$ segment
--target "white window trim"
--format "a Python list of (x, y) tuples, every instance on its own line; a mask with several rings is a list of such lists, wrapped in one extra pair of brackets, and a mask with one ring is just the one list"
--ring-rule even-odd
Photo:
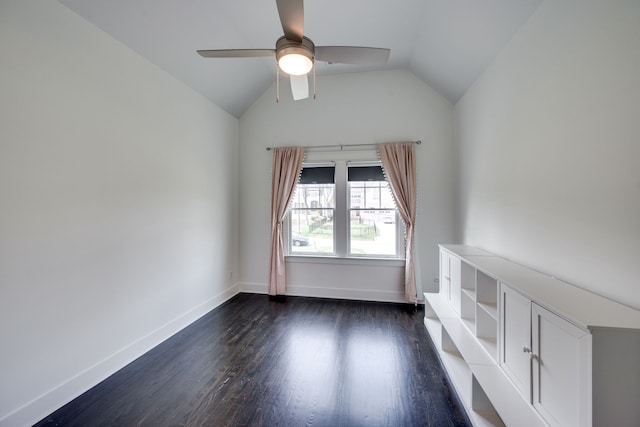
[(286, 263), (303, 263), (335, 265), (350, 265), (373, 266), (402, 267), (406, 266), (404, 258), (400, 258), (354, 257), (343, 257), (323, 255), (302, 255), (296, 254), (294, 255), (288, 255), (284, 258)]

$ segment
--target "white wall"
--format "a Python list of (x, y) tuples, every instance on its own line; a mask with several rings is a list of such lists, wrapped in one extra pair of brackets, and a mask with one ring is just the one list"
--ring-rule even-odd
[(229, 274), (237, 278), (237, 166), (238, 121), (56, 2), (41, 0), (0, 2), (0, 372), (0, 426), (29, 426), (236, 293)]
[[(410, 73), (405, 71), (387, 71), (318, 77), (318, 100), (292, 101), (287, 78), (281, 81), (280, 104), (275, 104), (275, 84), (240, 118), (241, 147), (240, 152), (241, 259), (240, 278), (242, 289), (258, 292), (267, 292), (270, 222), (271, 153), (264, 150), (268, 146), (347, 144), (361, 144), (418, 139), (424, 141), (417, 149), (418, 184), (419, 202), (418, 243), (420, 247), (420, 263), (424, 286), (431, 289), (437, 273), (437, 242), (453, 241), (454, 213), (454, 176), (455, 152), (453, 146), (453, 106)], [(403, 267), (377, 267), (375, 271), (359, 263), (350, 266), (344, 264), (288, 263), (288, 293), (299, 295), (403, 301), (401, 280)]]
[(545, 2), (470, 90), (456, 106), (460, 151), (460, 189), (461, 225), (465, 243), (479, 246), (626, 304), (640, 308), (640, 7), (638, 1), (565, 0)]

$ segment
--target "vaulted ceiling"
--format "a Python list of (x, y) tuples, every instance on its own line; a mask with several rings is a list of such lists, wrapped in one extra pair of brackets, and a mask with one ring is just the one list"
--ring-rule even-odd
[[(373, 67), (317, 63), (317, 76), (323, 75), (384, 69), (407, 69), (454, 104), (461, 97), (540, 4), (541, 0), (307, 0), (304, 4), (304, 33), (318, 45), (343, 45), (391, 48), (390, 62), (383, 66)], [(195, 53), (199, 49), (252, 48), (274, 48), (276, 40), (283, 32), (274, 0), (57, 0), (235, 116), (239, 118), (276, 79), (275, 60), (271, 58), (206, 59)], [(288, 90), (280, 96), (290, 96), (287, 85), (282, 86)]]

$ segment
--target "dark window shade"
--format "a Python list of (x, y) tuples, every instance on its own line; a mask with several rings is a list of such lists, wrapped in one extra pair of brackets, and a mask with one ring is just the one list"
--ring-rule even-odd
[(383, 171), (381, 166), (354, 166), (348, 168), (348, 181), (386, 181)]
[(304, 167), (301, 174), (299, 184), (335, 184), (335, 167), (331, 166), (329, 167)]

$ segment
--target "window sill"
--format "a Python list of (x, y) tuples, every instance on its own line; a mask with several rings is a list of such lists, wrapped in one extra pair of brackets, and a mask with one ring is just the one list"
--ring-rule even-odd
[(397, 267), (405, 267), (405, 260), (396, 258), (378, 258), (356, 257), (342, 257), (332, 256), (310, 255), (289, 255), (285, 257), (285, 263), (308, 263), (317, 264), (340, 265), (351, 265), (374, 266)]

